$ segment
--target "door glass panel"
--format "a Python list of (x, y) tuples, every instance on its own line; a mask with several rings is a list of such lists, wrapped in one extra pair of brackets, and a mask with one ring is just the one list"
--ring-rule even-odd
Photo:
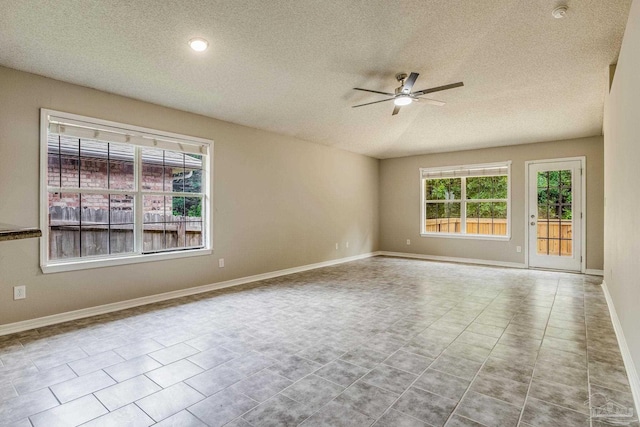
[(572, 231), (573, 222), (572, 211), (572, 172), (569, 170), (559, 171), (559, 201), (562, 205), (559, 205), (558, 214), (560, 225), (560, 238), (562, 239), (560, 243), (560, 256), (572, 256)]
[(543, 205), (538, 205), (538, 218), (543, 220), (548, 218), (547, 212), (548, 208), (549, 207), (545, 204), (541, 204)]
[(537, 177), (538, 204), (537, 233), (537, 251), (539, 255), (562, 256), (572, 256), (572, 189), (572, 170), (567, 170), (538, 172)]
[(548, 241), (549, 243), (548, 239), (544, 238), (538, 238), (537, 253), (540, 254), (548, 254), (549, 248)]
[(560, 196), (560, 202), (564, 204), (569, 204), (569, 206), (572, 202), (572, 199), (571, 188), (569, 187), (564, 187), (561, 189)]
[(537, 253), (541, 255), (548, 255), (549, 251), (548, 237), (548, 231), (549, 217), (548, 212), (549, 208), (548, 203), (548, 172), (538, 172), (537, 177), (537, 183), (538, 187), (537, 192), (538, 207), (537, 236), (538, 241), (537, 248)]

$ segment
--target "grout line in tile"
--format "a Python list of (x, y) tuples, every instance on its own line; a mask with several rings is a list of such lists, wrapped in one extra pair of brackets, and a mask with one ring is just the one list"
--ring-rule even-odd
[(589, 426), (592, 427), (593, 426), (592, 409), (591, 395), (592, 397), (591, 388), (590, 369), (588, 343), (589, 330), (587, 322), (586, 303), (584, 295), (585, 291), (584, 280), (582, 284), (583, 308), (585, 331), (585, 354), (586, 358), (587, 380), (587, 387), (589, 407)]
[[(523, 417), (528, 400), (535, 373), (535, 370), (538, 363), (539, 357), (539, 352), (542, 346), (542, 344), (546, 335), (546, 331), (550, 320), (551, 314), (548, 315), (545, 326), (543, 335), (540, 341), (540, 344), (537, 351), (536, 358), (531, 374), (531, 376), (523, 404), (518, 421), (518, 425), (522, 424)], [(551, 311), (554, 305), (558, 290), (560, 279), (557, 279), (556, 288), (554, 294), (554, 302), (551, 307)]]

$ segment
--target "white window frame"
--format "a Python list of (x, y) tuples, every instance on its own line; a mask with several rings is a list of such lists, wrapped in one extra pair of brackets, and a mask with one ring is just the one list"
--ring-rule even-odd
[[(507, 241), (511, 240), (511, 161), (504, 162), (451, 166), (423, 168), (419, 168), (420, 196), (420, 235), (423, 237), (431, 237), (461, 239), (488, 240)], [(449, 173), (459, 171), (462, 176), (467, 170), (497, 168), (498, 167), (507, 167), (507, 235), (503, 236), (459, 233), (438, 233), (426, 231), (426, 204), (425, 183), (428, 178), (424, 178), (424, 174), (429, 174), (438, 172)], [(477, 200), (466, 200), (466, 183), (463, 179), (461, 186), (461, 200), (450, 200), (453, 202), (458, 202), (461, 204), (460, 208), (462, 229), (466, 231), (466, 205), (470, 202), (476, 202)], [(491, 202), (496, 200), (490, 199), (481, 201)], [(493, 176), (491, 175), (480, 175), (483, 176)]]
[[(162, 131), (47, 109), (41, 109), (40, 122), (40, 227), (43, 233), (40, 242), (40, 266), (43, 273), (53, 273), (164, 260), (209, 255), (213, 253), (212, 207), (213, 203), (212, 195), (213, 157), (214, 142), (211, 140)], [(49, 231), (48, 216), (49, 212), (48, 165), (48, 137), (50, 116), (76, 122), (83, 122), (101, 129), (117, 129), (127, 140), (134, 138), (141, 142), (149, 142), (149, 145), (168, 150), (172, 144), (189, 144), (193, 146), (201, 146), (205, 151), (202, 174), (203, 200), (202, 236), (203, 248), (186, 249), (142, 254), (142, 212), (140, 199), (143, 193), (139, 186), (141, 175), (141, 156), (135, 156), (138, 160), (135, 165), (135, 191), (127, 191), (136, 194), (136, 202), (134, 206), (134, 214), (138, 224), (134, 229), (135, 241), (133, 253), (108, 255), (57, 260), (49, 260)], [(136, 144), (137, 150), (144, 144)]]

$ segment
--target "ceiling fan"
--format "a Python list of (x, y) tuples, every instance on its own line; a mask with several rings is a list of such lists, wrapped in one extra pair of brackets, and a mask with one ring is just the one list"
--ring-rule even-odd
[(402, 106), (408, 105), (414, 102), (423, 101), (429, 104), (439, 106), (445, 105), (444, 102), (426, 98), (421, 98), (421, 96), (431, 93), (450, 89), (458, 87), (464, 86), (463, 82), (455, 83), (413, 92), (411, 91), (420, 73), (412, 72), (409, 76), (405, 73), (399, 73), (395, 76), (400, 85), (399, 87), (395, 89), (395, 93), (390, 93), (360, 88), (352, 88), (356, 90), (385, 95), (391, 98), (357, 105), (351, 107), (354, 108), (393, 100), (395, 105), (392, 115), (397, 115)]

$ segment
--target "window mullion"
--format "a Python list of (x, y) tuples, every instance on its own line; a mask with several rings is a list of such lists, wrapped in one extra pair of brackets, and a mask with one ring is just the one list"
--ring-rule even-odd
[(493, 203), (508, 202), (508, 199), (469, 199), (465, 201), (471, 203)]
[(460, 209), (461, 221), (461, 233), (466, 235), (466, 210), (467, 206), (466, 199), (466, 178), (462, 176), (461, 181), (461, 205)]
[(197, 193), (179, 192), (165, 191), (167, 192), (155, 191), (144, 191), (143, 195), (150, 196), (160, 196), (183, 197), (203, 197), (205, 193)]
[(139, 147), (135, 147), (134, 158), (134, 186), (135, 190), (134, 211), (134, 252), (141, 255), (143, 251), (143, 240), (144, 236), (143, 231), (144, 210), (142, 192), (142, 149)]
[(129, 190), (109, 189), (89, 188), (67, 187), (48, 187), (46, 192), (53, 193), (81, 193), (85, 194), (106, 195), (127, 195), (131, 194), (136, 190)]

